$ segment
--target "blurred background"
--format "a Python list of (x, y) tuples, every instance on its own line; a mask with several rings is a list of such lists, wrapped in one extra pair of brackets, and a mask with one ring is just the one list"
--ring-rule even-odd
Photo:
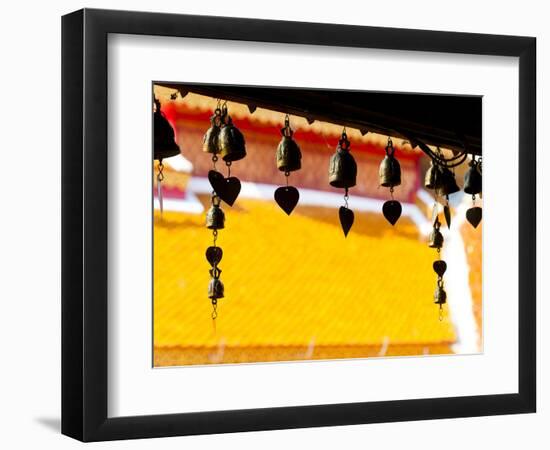
[[(357, 185), (350, 189), (349, 207), (355, 212), (355, 222), (347, 238), (342, 234), (337, 211), (343, 203), (343, 192), (328, 185), (328, 165), (343, 127), (319, 121), (309, 125), (305, 118), (290, 116), (295, 139), (302, 151), (302, 170), (290, 174), (289, 182), (300, 190), (300, 202), (289, 217), (273, 201), (273, 191), (286, 183), (284, 174), (278, 170), (274, 159), (285, 114), (260, 108), (251, 113), (247, 106), (229, 101), (227, 109), (246, 139), (247, 157), (232, 164), (231, 173), (242, 181), (242, 190), (233, 208), (221, 203), (226, 216), (225, 229), (220, 230), (217, 243), (224, 251), (220, 265), (226, 296), (218, 301), (218, 317), (213, 325), (207, 291), (210, 267), (203, 254), (212, 241), (211, 231), (205, 228), (205, 214), (210, 205), (211, 188), (206, 175), (212, 167), (211, 155), (202, 151), (202, 139), (217, 103), (216, 99), (191, 93), (173, 98), (174, 90), (156, 85), (153, 92), (161, 103), (163, 112), (174, 128), (181, 155), (164, 160), (163, 202), (164, 212), (160, 215), (156, 185), (154, 191), (154, 366), (184, 365), (467, 353), (482, 352), (481, 244), (483, 227), (473, 228), (463, 217), (472, 200), (461, 191), (450, 196), (453, 216), (452, 228), (441, 227), (446, 241), (441, 255), (448, 265), (444, 283), (449, 298), (440, 322), (438, 306), (432, 302), (437, 278), (431, 266), (438, 254), (427, 245), (434, 201), (431, 193), (422, 188), (429, 158), (400, 139), (392, 139), (402, 171), (402, 184), (395, 188), (394, 197), (403, 204), (403, 214), (393, 228), (381, 214), (383, 202), (391, 198), (387, 188), (379, 187), (378, 168), (384, 156), (388, 136), (347, 129), (352, 151), (358, 165)], [(455, 170), (457, 182), (461, 186), (466, 163)], [(226, 176), (226, 169), (220, 160), (217, 167)]]

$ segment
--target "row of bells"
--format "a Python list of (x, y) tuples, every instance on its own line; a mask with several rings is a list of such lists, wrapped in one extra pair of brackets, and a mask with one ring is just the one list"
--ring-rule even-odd
[[(349, 146), (339, 144), (336, 152), (331, 158), (329, 168), (329, 184), (334, 187), (341, 188), (349, 188), (355, 186), (357, 174), (357, 165), (352, 155), (349, 151)], [(457, 185), (454, 173), (448, 168), (438, 166), (432, 163), (425, 176), (425, 187), (429, 189), (435, 189), (436, 193), (441, 196), (446, 196), (454, 193), (460, 191), (460, 187)], [(393, 187), (401, 185), (401, 169), (398, 160), (391, 154), (387, 154), (382, 161), (379, 168), (379, 178), (380, 186), (387, 187)], [(464, 179), (464, 193), (471, 195), (476, 195), (482, 193), (482, 177), (478, 166), (478, 162), (474, 160), (470, 162), (470, 167), (466, 173)]]
[[(229, 162), (240, 160), (246, 156), (245, 141), (241, 132), (234, 126), (230, 117), (226, 114), (216, 113), (211, 119), (211, 126), (204, 135), (203, 151), (214, 154), (220, 154), (224, 161)], [(355, 186), (357, 174), (357, 165), (353, 156), (349, 151), (349, 141), (344, 137), (339, 143), (336, 152), (331, 158), (329, 166), (329, 184), (334, 187), (341, 188), (349, 188)], [(159, 160), (180, 154), (180, 150), (175, 142), (173, 129), (162, 113), (158, 104), (154, 116), (155, 152), (155, 159)], [(452, 194), (460, 190), (453, 173), (449, 168), (441, 167), (432, 163), (425, 176), (425, 188), (434, 189), (439, 196), (446, 196)], [(276, 153), (277, 168), (286, 173), (301, 169), (301, 152), (298, 145), (292, 138), (292, 134), (286, 136), (283, 128), (282, 132), (283, 136)], [(380, 165), (379, 173), (380, 185), (386, 187), (393, 187), (401, 184), (401, 170), (398, 160), (391, 154), (387, 154)], [(472, 160), (464, 178), (464, 192), (471, 195), (482, 193), (482, 177), (478, 167), (478, 161)]]
[(243, 159), (246, 155), (245, 140), (243, 135), (238, 128), (234, 126), (231, 117), (227, 114), (226, 110), (222, 111), (218, 108), (215, 114), (211, 118), (211, 126), (206, 132), (203, 139), (203, 151), (215, 155), (219, 154), (225, 162), (231, 162)]
[[(339, 188), (349, 188), (356, 185), (357, 171), (357, 164), (353, 156), (349, 150), (350, 143), (344, 134), (338, 145), (335, 153), (331, 158), (329, 166), (329, 184), (334, 187)], [(384, 187), (394, 187), (401, 185), (401, 170), (399, 162), (393, 155), (393, 151), (387, 153), (380, 165), (379, 174), (380, 185)]]
[[(449, 168), (441, 167), (432, 162), (425, 176), (425, 188), (435, 190), (436, 194), (440, 196), (446, 196), (454, 193), (460, 191), (460, 188), (456, 182), (455, 176)], [(479, 170), (477, 161), (471, 160), (469, 168), (464, 177), (464, 193), (471, 195), (476, 195), (482, 193), (482, 176)]]

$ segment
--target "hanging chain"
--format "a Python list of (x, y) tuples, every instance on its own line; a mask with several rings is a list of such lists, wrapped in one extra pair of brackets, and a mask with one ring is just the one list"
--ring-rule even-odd
[(344, 200), (345, 204), (345, 208), (348, 209), (348, 201), (349, 197), (348, 188), (345, 188)]
[(162, 181), (164, 180), (164, 176), (163, 172), (164, 166), (162, 162), (162, 159), (160, 159), (158, 164), (157, 183), (157, 194), (161, 216), (162, 216), (163, 212), (163, 202)]

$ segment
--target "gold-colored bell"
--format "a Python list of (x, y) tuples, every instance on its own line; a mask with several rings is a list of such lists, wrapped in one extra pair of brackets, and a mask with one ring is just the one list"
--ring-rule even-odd
[(278, 146), (276, 153), (276, 158), (277, 168), (281, 171), (286, 172), (290, 172), (298, 170), (301, 168), (301, 159), (302, 157), (300, 149), (296, 142), (292, 139), (293, 132), (290, 128), (288, 118), (285, 121), (285, 127), (281, 129), (282, 138)]
[(434, 303), (440, 305), (442, 305), (446, 303), (447, 294), (446, 293), (444, 289), (441, 285), (438, 285), (434, 293)]
[(154, 101), (156, 107), (154, 113), (154, 159), (159, 161), (163, 159), (178, 155), (180, 152), (179, 146), (175, 143), (175, 134), (172, 127), (162, 112), (160, 102), (157, 98)]
[(246, 155), (245, 140), (242, 134), (233, 124), (230, 116), (226, 116), (226, 121), (220, 132), (218, 141), (221, 155), (223, 160), (227, 162), (231, 162), (243, 159)]
[(394, 156), (395, 150), (392, 143), (391, 139), (388, 139), (388, 144), (386, 147), (386, 155), (382, 161), (379, 168), (379, 177), (380, 185), (384, 187), (393, 187), (397, 186), (401, 184), (401, 172), (400, 165), (398, 161)]
[[(219, 278), (215, 277), (213, 277), (210, 281), (208, 287), (208, 297), (211, 299), (219, 299), (224, 297), (224, 286), (222, 282)], [(222, 271), (218, 269), (217, 269), (220, 273)]]
[(224, 228), (225, 219), (225, 215), (220, 205), (221, 200), (218, 196), (214, 196), (212, 201), (212, 205), (208, 211), (206, 217), (206, 228), (216, 230)]
[(211, 126), (206, 132), (203, 138), (203, 151), (208, 153), (217, 154), (219, 151), (219, 136), (221, 129), (222, 120), (220, 108), (216, 108), (214, 115), (210, 118)]
[(435, 224), (434, 222), (434, 227), (429, 236), (428, 245), (431, 248), (441, 249), (443, 247), (444, 239), (442, 234), (439, 230), (440, 228), (440, 224), (438, 220), (436, 220)]
[(428, 189), (438, 189), (440, 185), (441, 179), (441, 169), (436, 165), (432, 161), (430, 166), (427, 171), (425, 175), (424, 186)]
[(469, 168), (464, 177), (464, 193), (472, 195), (476, 195), (482, 192), (482, 176), (479, 170), (479, 164), (474, 158), (469, 164)]
[(331, 157), (329, 167), (329, 184), (334, 187), (341, 188), (349, 188), (355, 186), (357, 173), (357, 165), (349, 150), (350, 146), (350, 143), (345, 132), (342, 135), (336, 150), (335, 154)]
[(456, 182), (455, 175), (450, 169), (446, 168), (442, 168), (441, 171), (440, 183), (436, 190), (438, 195), (443, 196), (447, 196), (456, 192), (460, 191), (460, 189)]

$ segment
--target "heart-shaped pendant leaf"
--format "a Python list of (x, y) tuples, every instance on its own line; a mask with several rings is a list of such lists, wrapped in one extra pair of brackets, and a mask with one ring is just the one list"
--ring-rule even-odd
[(206, 253), (206, 258), (209, 263), (213, 266), (217, 264), (221, 261), (223, 254), (222, 248), (218, 247), (211, 246), (207, 248)]
[(289, 216), (297, 204), (299, 200), (299, 191), (295, 187), (289, 186), (281, 187), (276, 189), (274, 194), (274, 198), (277, 203), (286, 214)]
[(447, 267), (447, 265), (445, 261), (441, 260), (438, 260), (433, 263), (433, 268), (437, 275), (441, 277), (443, 276), (446, 271)]
[(480, 207), (471, 207), (473, 208), (469, 208), (466, 212), (466, 217), (467, 219), (474, 228), (477, 228), (482, 219), (482, 208)]
[(402, 206), (398, 201), (394, 200), (389, 200), (384, 203), (383, 208), (382, 207), (384, 216), (392, 226), (397, 222), (401, 215), (402, 211)]
[(339, 217), (341, 225), (342, 228), (345, 236), (347, 237), (347, 235), (353, 224), (354, 220), (354, 214), (352, 210), (348, 208), (344, 207), (340, 207), (339, 210)]
[(445, 205), (444, 208), (444, 214), (448, 229), (450, 229), (451, 223), (451, 214), (450, 207), (447, 205)]
[(232, 207), (240, 192), (241, 188), (241, 184), (239, 179), (235, 177), (231, 177), (225, 178), (221, 173), (214, 170), (210, 170), (208, 174), (208, 178), (213, 189), (220, 198), (222, 200)]
[(208, 178), (213, 190), (217, 192), (217, 188), (221, 188), (224, 178), (224, 177), (221, 173), (214, 170), (210, 170), (208, 173)]

